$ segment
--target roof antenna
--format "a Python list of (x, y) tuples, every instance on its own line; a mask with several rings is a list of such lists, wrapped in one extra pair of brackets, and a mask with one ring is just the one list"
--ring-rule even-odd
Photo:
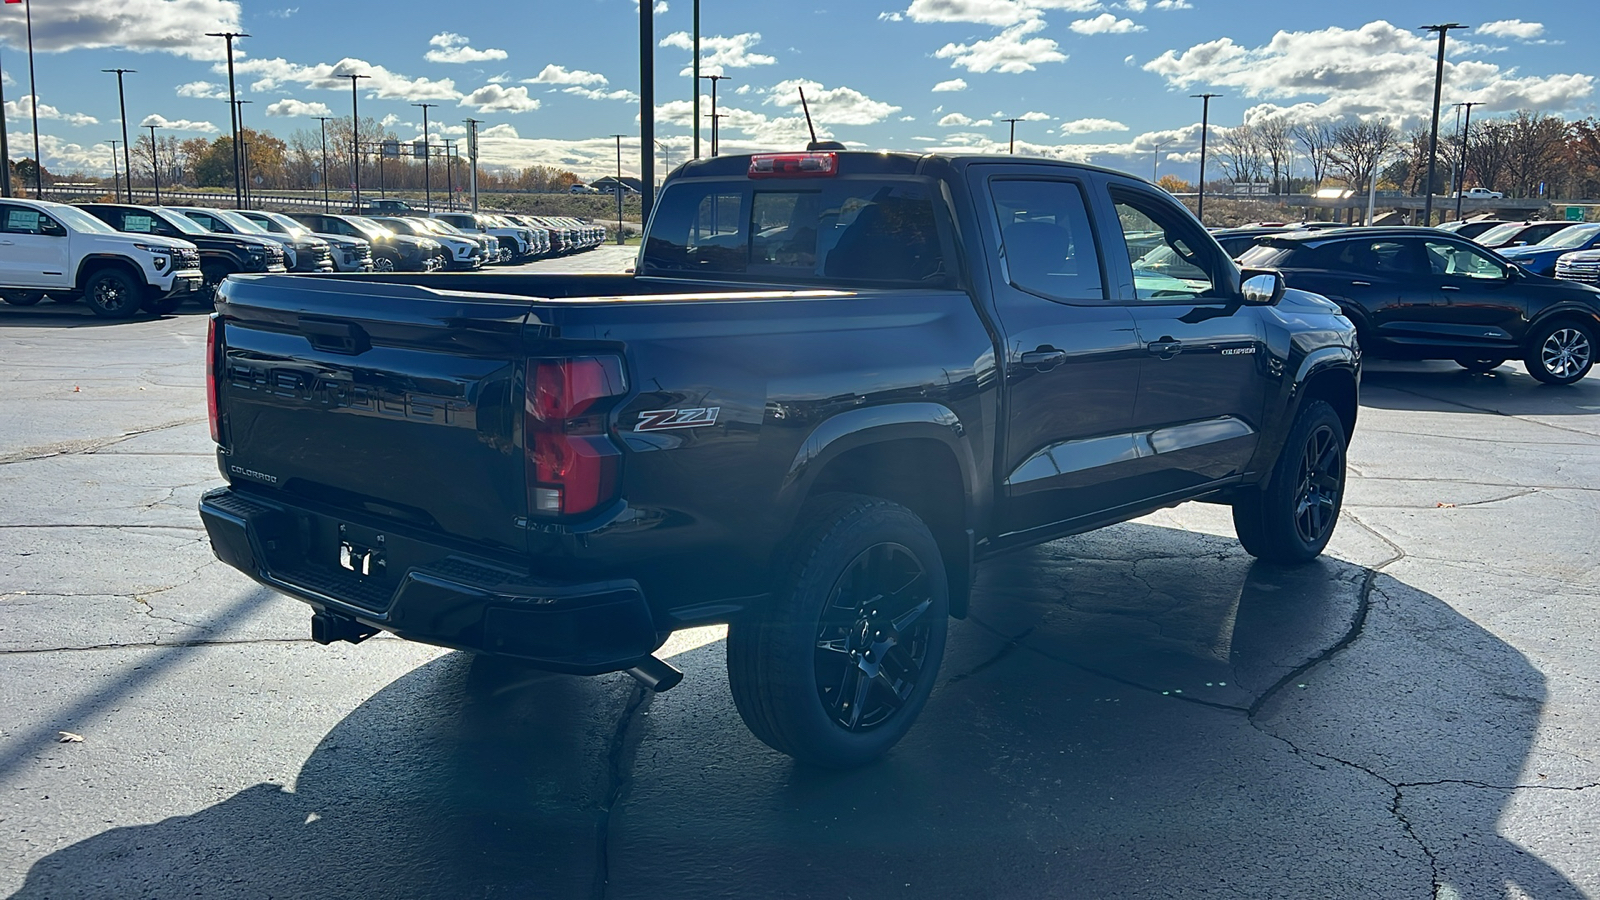
[(804, 94), (803, 86), (797, 86), (811, 139), (807, 147), (807, 151), (830, 150), (845, 150), (844, 144), (832, 141), (818, 141), (807, 101)]

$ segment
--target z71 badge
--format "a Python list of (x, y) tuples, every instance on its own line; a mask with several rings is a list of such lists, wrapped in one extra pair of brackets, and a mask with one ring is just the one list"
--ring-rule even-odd
[(647, 411), (640, 413), (640, 419), (634, 430), (640, 432), (695, 428), (715, 426), (721, 407), (684, 409)]

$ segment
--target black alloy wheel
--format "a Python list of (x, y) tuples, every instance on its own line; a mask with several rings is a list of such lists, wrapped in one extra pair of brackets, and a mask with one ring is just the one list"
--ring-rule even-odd
[(1506, 358), (1492, 358), (1478, 359), (1467, 357), (1459, 357), (1455, 361), (1470, 374), (1485, 374), (1492, 371), (1505, 363)]
[(948, 582), (938, 546), (926, 525), (912, 511), (886, 500), (851, 494), (829, 494), (808, 503), (786, 545), (775, 592), (762, 608), (730, 624), (727, 645), (729, 685), (741, 717), (759, 740), (803, 763), (831, 768), (858, 767), (882, 756), (911, 728), (932, 690), (943, 655), (948, 626)]
[(1531, 376), (1543, 383), (1555, 385), (1570, 385), (1582, 379), (1593, 366), (1596, 339), (1594, 325), (1572, 320), (1561, 320), (1549, 324), (1537, 330), (1528, 345), (1524, 362)]
[(104, 269), (90, 277), (85, 287), (84, 298), (93, 313), (102, 317), (112, 319), (130, 318), (140, 310), (143, 299), (142, 289), (129, 274), (119, 269)]
[(1237, 534), (1244, 549), (1253, 556), (1271, 562), (1293, 565), (1308, 562), (1320, 554), (1331, 538), (1341, 510), (1344, 491), (1347, 437), (1342, 422), (1328, 403), (1314, 399), (1300, 410), (1265, 486), (1241, 491), (1233, 500), (1233, 517)]

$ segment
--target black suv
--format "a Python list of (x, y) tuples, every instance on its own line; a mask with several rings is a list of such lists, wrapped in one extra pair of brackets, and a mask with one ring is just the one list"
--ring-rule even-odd
[(281, 244), (262, 237), (211, 232), (180, 212), (164, 207), (148, 207), (124, 204), (90, 203), (80, 208), (121, 232), (179, 238), (197, 245), (200, 257), (200, 267), (204, 277), (204, 289), (195, 295), (195, 299), (206, 304), (212, 303), (216, 288), (228, 275), (238, 273), (281, 273), (287, 271)]
[(1468, 240), (1444, 232), (1402, 228), (1352, 228), (1264, 237), (1240, 258), (1242, 266), (1280, 269), (1290, 286), (1328, 296), (1356, 325), (1362, 350), (1378, 357), (1409, 359), (1452, 359), (1471, 371), (1486, 372), (1513, 358), (1522, 358), (1533, 377), (1546, 384), (1572, 384), (1589, 372), (1600, 333), (1600, 290), (1532, 274)]

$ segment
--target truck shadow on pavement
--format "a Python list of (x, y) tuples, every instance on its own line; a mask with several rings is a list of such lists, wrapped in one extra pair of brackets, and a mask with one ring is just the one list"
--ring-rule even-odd
[(259, 784), (194, 814), (105, 832), (40, 859), (16, 897), (119, 896), (799, 897), (996, 896), (1506, 897), (1576, 898), (1583, 892), (1497, 830), (1533, 742), (1545, 693), (1544, 679), (1522, 655), (1435, 598), (1381, 574), (1328, 559), (1294, 571), (1251, 563), (1233, 540), (1131, 523), (998, 559), (982, 567), (971, 620), (955, 624), (941, 684), (912, 734), (883, 762), (845, 774), (804, 769), (760, 745), (744, 730), (727, 694), (720, 641), (676, 656), (689, 678), (672, 693), (649, 697), (623, 676), (583, 679), (541, 674), (453, 653), (412, 671), (370, 698), (322, 739), (291, 786)]
[(1543, 385), (1532, 378), (1520, 364), (1508, 362), (1486, 374), (1472, 374), (1450, 361), (1372, 361), (1364, 363), (1361, 387), (1361, 405), (1394, 410), (1469, 413), (1492, 412), (1510, 416), (1593, 416), (1600, 407), (1600, 374), (1592, 373), (1569, 387)]

